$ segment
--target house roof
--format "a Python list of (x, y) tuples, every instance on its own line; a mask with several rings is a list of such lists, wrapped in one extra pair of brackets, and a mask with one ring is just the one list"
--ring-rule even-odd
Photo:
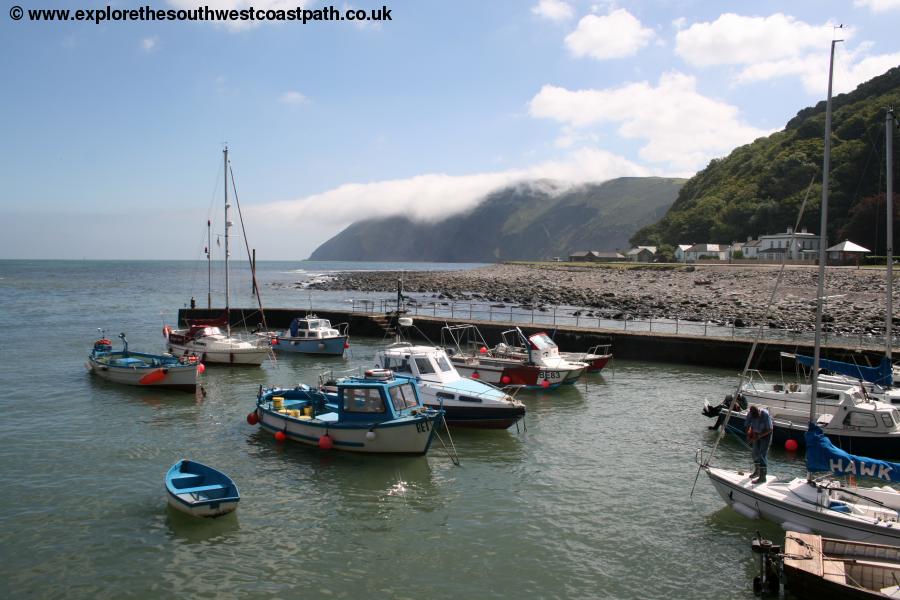
[(676, 248), (683, 250), (681, 251), (686, 251), (691, 248), (694, 244), (679, 244)]
[(601, 258), (624, 258), (624, 256), (617, 252), (601, 252), (597, 251), (599, 252), (594, 252), (594, 255)]
[(760, 240), (753, 240), (748, 242), (744, 243), (744, 248), (751, 247), (757, 247), (761, 244)]
[(720, 252), (726, 250), (727, 246), (720, 244), (696, 244), (692, 246), (686, 251), (693, 252)]
[(848, 240), (846, 240), (838, 244), (827, 249), (828, 252), (834, 252), (836, 251), (852, 253), (866, 253), (871, 251)]
[(655, 246), (638, 246), (631, 249), (626, 253), (629, 255), (635, 255), (640, 253), (643, 251), (647, 251), (651, 253), (651, 254), (655, 254), (657, 249)]

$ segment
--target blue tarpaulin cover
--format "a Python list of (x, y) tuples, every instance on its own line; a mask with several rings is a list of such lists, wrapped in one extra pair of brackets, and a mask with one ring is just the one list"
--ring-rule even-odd
[(807, 469), (812, 472), (830, 472), (841, 475), (861, 477), (870, 477), (886, 482), (900, 482), (900, 464), (871, 458), (853, 455), (834, 446), (817, 425), (810, 423), (805, 436)]
[[(864, 380), (885, 387), (891, 387), (893, 383), (892, 376), (892, 365), (890, 361), (887, 357), (883, 357), (881, 363), (875, 367), (864, 366), (842, 361), (820, 359), (820, 368), (836, 373)], [(813, 357), (806, 356), (797, 354), (794, 359), (799, 363), (809, 367), (813, 366)]]

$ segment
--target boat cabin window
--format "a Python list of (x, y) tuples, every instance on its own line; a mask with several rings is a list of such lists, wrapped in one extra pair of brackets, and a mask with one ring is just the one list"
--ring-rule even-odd
[(297, 321), (297, 328), (300, 330), (307, 330), (309, 327), (307, 321), (304, 321), (300, 320), (302, 321)]
[(389, 388), (392, 403), (395, 410), (399, 411), (407, 408), (411, 408), (417, 406), (418, 402), (414, 391), (411, 384), (407, 383)]
[(817, 392), (817, 398), (825, 400), (839, 400), (841, 396), (837, 393), (827, 392)]
[(851, 412), (845, 420), (845, 424), (855, 427), (860, 427), (873, 428), (877, 426), (877, 422), (875, 417), (873, 414), (860, 412)]
[(344, 388), (344, 401), (343, 408), (345, 412), (366, 413), (381, 413), (385, 412), (385, 407), (379, 388)]
[(882, 413), (881, 416), (882, 421), (887, 428), (893, 428), (894, 424), (890, 414), (886, 413)]
[(437, 364), (439, 368), (442, 372), (447, 372), (453, 370), (446, 358), (440, 354), (436, 358)]
[(556, 345), (549, 337), (546, 333), (539, 333), (530, 337), (529, 340), (534, 348), (540, 350), (546, 350), (551, 349), (556, 347)]
[(896, 424), (900, 425), (900, 412), (897, 412), (899, 411), (895, 409), (893, 410), (892, 411), (892, 416), (895, 424)]
[(418, 370), (420, 374), (428, 374), (435, 373), (435, 370), (431, 362), (428, 358), (414, 358)]
[(318, 322), (318, 327), (323, 328), (330, 328), (331, 326), (330, 321), (326, 319), (320, 319)]
[(440, 399), (451, 400), (453, 400), (455, 396), (454, 394), (445, 392), (436, 392), (436, 397)]
[(462, 396), (462, 394), (459, 398), (460, 401), (471, 402), (479, 403), (483, 401), (479, 398), (472, 397), (468, 396)]

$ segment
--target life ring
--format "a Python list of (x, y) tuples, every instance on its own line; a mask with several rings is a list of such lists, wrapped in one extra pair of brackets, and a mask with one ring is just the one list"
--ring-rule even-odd
[(393, 373), (388, 369), (376, 369), (365, 370), (365, 377), (369, 378), (380, 379), (389, 379)]

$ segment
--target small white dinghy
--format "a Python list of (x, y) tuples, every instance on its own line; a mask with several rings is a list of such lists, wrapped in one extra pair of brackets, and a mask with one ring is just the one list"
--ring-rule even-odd
[(228, 476), (213, 468), (194, 461), (185, 459), (177, 462), (168, 470), (165, 479), (168, 503), (175, 509), (192, 516), (205, 517), (218, 517), (236, 510), (240, 497), (238, 488)]

